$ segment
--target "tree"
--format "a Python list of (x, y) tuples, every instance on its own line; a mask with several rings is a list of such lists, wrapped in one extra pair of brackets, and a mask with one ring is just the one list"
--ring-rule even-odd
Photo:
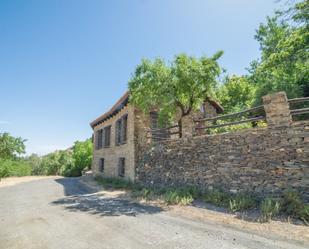
[(261, 58), (251, 63), (250, 72), (250, 79), (257, 87), (256, 102), (260, 102), (261, 96), (276, 91), (286, 91), (289, 98), (304, 96), (309, 96), (309, 29), (308, 18), (309, 0), (295, 4), (287, 10), (279, 12), (273, 17), (268, 17), (266, 23), (260, 25), (255, 37), (260, 44)]
[(146, 113), (152, 108), (156, 108), (158, 112), (160, 120), (170, 120), (176, 117), (177, 112), (180, 111), (180, 117), (178, 121), (181, 128), (181, 119), (185, 116), (190, 114), (192, 110), (196, 109), (209, 97), (214, 96), (214, 90), (217, 83), (216, 79), (222, 70), (217, 62), (224, 52), (220, 51), (209, 58), (205, 56), (200, 58), (191, 57), (184, 54), (177, 55), (171, 63), (167, 64), (161, 59), (156, 59), (152, 61), (144, 59), (140, 65), (138, 65), (133, 76), (129, 82), (129, 89), (131, 94), (130, 101)]
[(251, 107), (254, 101), (255, 95), (255, 87), (246, 77), (242, 76), (232, 76), (230, 77), (226, 77), (222, 85), (218, 89), (216, 95), (220, 103), (223, 107), (226, 113), (231, 113), (239, 111)]
[(88, 139), (84, 141), (79, 141), (75, 142), (73, 149), (73, 157), (76, 168), (77, 167), (81, 170), (82, 170), (87, 167), (89, 168), (91, 167), (92, 157), (92, 150), (93, 145), (91, 139)]
[(12, 136), (8, 133), (0, 133), (0, 159), (14, 159), (18, 156), (25, 153), (25, 146), (24, 142), (27, 141), (19, 137), (14, 137)]

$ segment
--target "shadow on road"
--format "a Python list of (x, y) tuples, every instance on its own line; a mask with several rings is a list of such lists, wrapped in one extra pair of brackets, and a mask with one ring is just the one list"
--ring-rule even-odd
[(62, 205), (66, 210), (70, 211), (75, 212), (79, 211), (86, 212), (96, 215), (107, 216), (118, 216), (122, 215), (131, 216), (135, 216), (139, 214), (152, 214), (157, 213), (163, 211), (163, 209), (158, 207), (148, 205), (144, 205), (137, 203), (132, 202), (128, 200), (116, 198), (110, 198), (100, 194), (85, 194), (83, 195), (76, 195), (63, 198), (52, 202), (53, 205)]
[(68, 196), (81, 194), (85, 194), (94, 193), (95, 191), (79, 183), (79, 177), (65, 177), (67, 178), (63, 178), (55, 179), (55, 181), (63, 186), (64, 194), (64, 195)]
[(92, 190), (79, 183), (79, 178), (62, 178), (54, 180), (59, 184), (63, 185), (65, 197), (52, 202), (51, 205), (59, 205), (63, 206), (66, 210), (74, 212), (79, 212), (77, 211), (92, 213), (90, 214), (105, 216), (121, 216), (119, 215), (135, 216), (139, 214), (152, 214), (157, 213), (163, 211), (162, 208), (149, 205), (144, 205), (120, 198), (108, 197), (98, 193), (93, 193), (96, 192)]

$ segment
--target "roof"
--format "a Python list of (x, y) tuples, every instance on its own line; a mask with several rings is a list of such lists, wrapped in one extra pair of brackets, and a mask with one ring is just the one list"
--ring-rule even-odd
[[(90, 126), (93, 128), (98, 125), (102, 123), (115, 115), (128, 104), (129, 98), (129, 91), (126, 91), (124, 95), (116, 102), (110, 110), (106, 112), (90, 123)], [(218, 113), (222, 113), (224, 109), (223, 108), (218, 102), (212, 99), (209, 99), (210, 104), (215, 107)]]
[(113, 106), (110, 110), (106, 112), (90, 123), (90, 126), (93, 128), (97, 125), (105, 121), (118, 113), (123, 107), (127, 105), (129, 98), (129, 91), (127, 91)]
[(217, 112), (219, 113), (223, 113), (224, 109), (219, 102), (216, 101), (212, 99), (210, 99), (208, 100), (211, 105), (215, 108), (216, 108)]

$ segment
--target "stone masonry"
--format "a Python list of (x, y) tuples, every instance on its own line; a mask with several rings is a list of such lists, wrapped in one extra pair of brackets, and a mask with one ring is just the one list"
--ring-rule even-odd
[(263, 98), (268, 127), (242, 130), (241, 131), (221, 134), (197, 136), (189, 138), (188, 134), (192, 129), (192, 125), (188, 124), (189, 118), (184, 123), (188, 130), (186, 136), (182, 139), (149, 144), (143, 151), (139, 153), (138, 166), (136, 173), (137, 181), (145, 185), (164, 186), (173, 186), (194, 185), (204, 189), (218, 188), (233, 192), (243, 191), (252, 192), (259, 196), (279, 196), (286, 189), (291, 188), (300, 192), (306, 201), (309, 201), (309, 121), (292, 122), (288, 103), (285, 93), (281, 92)]

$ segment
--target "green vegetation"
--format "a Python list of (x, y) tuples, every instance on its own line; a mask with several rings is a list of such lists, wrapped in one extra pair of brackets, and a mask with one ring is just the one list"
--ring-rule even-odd
[(229, 201), (229, 207), (230, 211), (234, 212), (246, 210), (254, 208), (257, 206), (257, 201), (251, 195), (244, 193), (237, 193), (239, 194), (232, 195)]
[(277, 216), (280, 212), (280, 202), (276, 200), (274, 200), (270, 198), (267, 198), (263, 200), (260, 205), (261, 213), (262, 222), (263, 221), (268, 221), (272, 219), (273, 217)]
[(31, 175), (32, 170), (31, 165), (26, 162), (22, 160), (1, 159), (0, 159), (0, 179), (1, 177), (20, 176), (26, 176)]
[[(225, 114), (240, 111), (261, 104), (261, 97), (274, 92), (285, 91), (289, 98), (309, 96), (309, 23), (308, 14), (309, 2), (305, 0), (298, 3), (291, 1), (286, 4), (287, 8), (277, 12), (271, 17), (267, 17), (266, 22), (258, 27), (255, 37), (260, 46), (261, 55), (248, 66), (248, 73), (244, 75), (224, 76), (218, 61), (224, 52), (220, 51), (210, 57), (203, 56), (199, 58), (189, 56), (185, 54), (177, 54), (169, 64), (159, 58), (152, 61), (145, 59), (137, 67), (129, 83), (129, 87), (131, 94), (131, 101), (142, 110), (147, 112), (154, 106), (158, 109), (160, 124), (166, 124), (172, 121), (177, 121), (181, 129), (182, 118), (193, 111), (198, 110), (202, 102), (208, 99), (217, 99), (224, 108)], [(265, 122), (254, 122), (213, 129), (208, 133), (216, 133), (233, 131), (253, 127), (265, 126)], [(217, 121), (216, 125), (240, 119), (235, 117), (224, 121)], [(251, 116), (260, 115), (258, 112), (244, 115)], [(305, 118), (300, 116), (297, 118)]]
[(207, 190), (203, 195), (203, 199), (207, 202), (215, 205), (220, 207), (224, 207), (227, 208), (229, 204), (230, 193), (229, 195), (227, 192), (217, 189), (213, 189), (215, 190)]
[(102, 185), (106, 188), (121, 189), (132, 189), (134, 186), (134, 184), (130, 181), (123, 179), (119, 178), (107, 177), (100, 177), (98, 176), (94, 178), (98, 183)]
[(8, 133), (0, 133), (0, 177), (17, 176), (23, 176), (31, 174), (31, 166), (19, 158), (20, 155), (25, 153), (25, 147), (24, 142), (26, 141), (19, 137), (15, 138)]
[(75, 176), (80, 176), (83, 169), (91, 167), (92, 153), (92, 143), (90, 139), (83, 142), (75, 142), (72, 150), (60, 151), (56, 151), (45, 156), (41, 157), (34, 154), (27, 157), (21, 157), (21, 154), (25, 154), (25, 140), (20, 138), (16, 138), (7, 133), (0, 134), (0, 177), (35, 175), (52, 175)]
[(248, 69), (248, 74), (244, 76), (238, 76), (226, 77), (217, 90), (217, 97), (227, 113), (234, 112), (240, 109), (244, 109), (261, 103), (261, 97), (272, 92), (285, 91), (290, 98), (309, 96), (309, 86), (308, 81), (309, 77), (309, 73), (308, 69), (309, 65), (309, 18), (308, 14), (309, 4), (309, 0), (304, 0), (298, 3), (291, 2), (286, 10), (278, 11), (271, 17), (267, 17), (266, 23), (261, 24), (256, 32), (255, 39), (259, 42), (261, 54), (260, 58), (252, 62)]
[(224, 52), (220, 51), (209, 58), (205, 56), (198, 58), (188, 56), (184, 54), (176, 55), (174, 59), (170, 64), (166, 64), (163, 60), (158, 58), (153, 61), (144, 59), (141, 64), (137, 66), (135, 73), (129, 83), (129, 87), (131, 94), (131, 101), (143, 111), (148, 112), (154, 105), (158, 109), (159, 119), (163, 121), (175, 119), (178, 110), (182, 111), (178, 121), (181, 126), (181, 118), (191, 113), (192, 110), (196, 110), (208, 97), (212, 96), (216, 86), (216, 79), (222, 71), (217, 62)]
[(132, 198), (141, 198), (145, 200), (157, 200), (168, 205), (190, 205), (195, 199), (202, 199), (207, 203), (224, 208), (233, 213), (238, 212), (255, 209), (260, 211), (261, 215), (259, 220), (262, 222), (269, 221), (273, 218), (279, 215), (286, 215), (303, 220), (305, 224), (309, 224), (309, 204), (305, 204), (297, 192), (290, 190), (285, 191), (282, 197), (277, 199), (266, 198), (259, 201), (252, 194), (241, 192), (233, 194), (219, 189), (207, 190), (202, 191), (197, 188), (192, 186), (178, 187), (145, 187), (127, 180), (118, 178), (108, 177), (109, 178), (96, 177), (95, 180), (107, 189), (115, 189), (130, 190)]

